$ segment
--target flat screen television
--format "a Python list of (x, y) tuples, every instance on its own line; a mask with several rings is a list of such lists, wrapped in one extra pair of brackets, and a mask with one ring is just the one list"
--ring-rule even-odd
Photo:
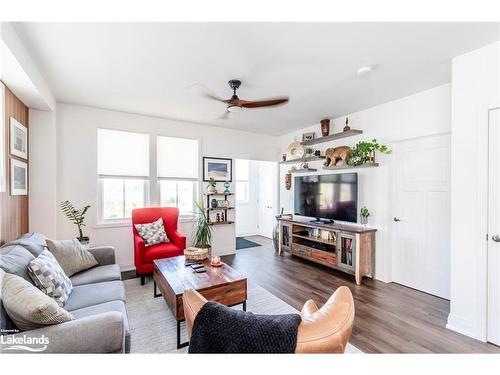
[(311, 217), (322, 220), (331, 221), (336, 221), (357, 222), (357, 173), (344, 173), (340, 174), (300, 176), (295, 177), (294, 184), (294, 211), (296, 215)]

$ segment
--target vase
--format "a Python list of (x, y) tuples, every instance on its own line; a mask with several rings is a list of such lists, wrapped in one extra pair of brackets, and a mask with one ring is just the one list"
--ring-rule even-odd
[(371, 151), (369, 155), (369, 157), (368, 162), (371, 163), (375, 163), (375, 151)]
[(215, 198), (211, 200), (211, 207), (213, 208), (217, 208), (218, 206), (217, 200)]
[(329, 135), (330, 131), (330, 120), (328, 119), (324, 119), (320, 121), (321, 125), (321, 132), (323, 137), (325, 137)]
[(362, 216), (361, 217), (361, 224), (366, 225), (367, 225), (368, 221), (368, 217)]

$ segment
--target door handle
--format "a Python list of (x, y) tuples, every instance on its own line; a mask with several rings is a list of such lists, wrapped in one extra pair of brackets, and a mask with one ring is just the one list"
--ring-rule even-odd
[(498, 235), (493, 235), (492, 238), (492, 240), (496, 242), (500, 242), (500, 234), (496, 234)]
[(393, 220), (395, 222), (399, 222), (402, 220), (396, 217), (394, 217)]

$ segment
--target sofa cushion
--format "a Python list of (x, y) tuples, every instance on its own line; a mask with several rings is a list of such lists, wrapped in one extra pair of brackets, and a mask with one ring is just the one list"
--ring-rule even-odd
[(112, 301), (104, 303), (75, 310), (71, 312), (75, 319), (78, 319), (91, 316), (96, 315), (107, 312), (114, 311), (122, 313), (124, 319), (125, 341), (125, 351), (128, 352), (130, 351), (130, 329), (127, 311), (125, 303), (122, 301)]
[(110, 281), (99, 283), (76, 286), (74, 287), (70, 296), (65, 305), (66, 310), (71, 311), (116, 300), (126, 301), (124, 287), (122, 281)]
[(43, 234), (37, 233), (25, 233), (15, 240), (8, 243), (8, 245), (19, 245), (23, 247), (31, 253), (35, 257), (39, 256), (43, 251), (47, 249), (46, 238)]
[(110, 281), (121, 280), (121, 273), (119, 265), (115, 264), (110, 264), (112, 265), (107, 265), (94, 267), (89, 269), (75, 274), (70, 278), (72, 282), (73, 286), (83, 285), (97, 283)]
[(31, 261), (28, 267), (29, 274), (35, 285), (43, 292), (53, 299), (62, 307), (70, 295), (72, 288), (71, 280), (67, 277), (63, 270), (55, 258), (49, 250), (44, 250), (38, 257)]
[(5, 309), (9, 316), (21, 330), (30, 330), (50, 325), (62, 323), (73, 319), (72, 315), (67, 311), (62, 308), (51, 298), (22, 278), (16, 275), (10, 274), (6, 274), (3, 279), (2, 288), (2, 299)]
[(152, 263), (153, 260), (171, 257), (181, 255), (183, 255), (183, 250), (176, 246), (172, 243), (165, 244), (159, 244), (146, 248), (144, 255), (144, 259), (146, 263)]
[(32, 260), (36, 259), (28, 250), (23, 247), (19, 245), (9, 245), (0, 248), (0, 268), (6, 272), (10, 274), (14, 274), (21, 277), (27, 281), (33, 283), (28, 273), (28, 266)]
[(52, 240), (48, 239), (46, 240), (49, 250), (55, 257), (67, 276), (71, 276), (81, 271), (86, 270), (99, 264), (98, 263), (94, 256), (89, 251), (85, 249), (77, 239), (67, 240)]
[(0, 268), (0, 334), (3, 334), (14, 333), (20, 330), (16, 327), (14, 322), (11, 320), (6, 311), (3, 304), (2, 299), (1, 291), (3, 283), (3, 279), (6, 274), (4, 270)]

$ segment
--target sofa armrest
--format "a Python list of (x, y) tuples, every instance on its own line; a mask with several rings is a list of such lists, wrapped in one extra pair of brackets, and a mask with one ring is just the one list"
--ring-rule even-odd
[[(122, 313), (114, 311), (112, 312), (107, 312), (74, 320), (29, 331), (26, 331), (12, 335), (12, 337), (40, 337), (45, 336), (48, 340), (47, 348), (42, 353), (100, 353), (125, 352), (125, 339), (124, 318)], [(31, 347), (43, 347), (43, 344), (39, 345), (28, 345)], [(3, 353), (8, 352), (5, 345), (2, 349)]]
[(182, 298), (183, 304), (186, 323), (186, 327), (188, 332), (188, 336), (190, 337), (194, 323), (194, 321), (198, 313), (207, 301), (203, 296), (194, 290), (188, 288), (183, 294)]
[(114, 247), (110, 246), (99, 246), (97, 247), (92, 247), (88, 249), (94, 256), (99, 264), (100, 265), (106, 265), (115, 264), (115, 251)]

